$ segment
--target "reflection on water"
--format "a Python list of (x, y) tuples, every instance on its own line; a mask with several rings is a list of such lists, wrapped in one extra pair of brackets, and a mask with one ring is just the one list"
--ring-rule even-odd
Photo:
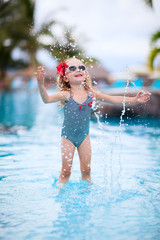
[(63, 189), (57, 189), (56, 184), (61, 167), (60, 134), (63, 118), (63, 112), (57, 107), (57, 103), (51, 104), (43, 104), (38, 92), (31, 93), (23, 92), (14, 92), (12, 93), (4, 93), (0, 95), (0, 185), (0, 238), (4, 240), (41, 239), (45, 240), (54, 239), (108, 239), (119, 240), (129, 239), (133, 240), (144, 239), (160, 240), (160, 163), (159, 159), (160, 147), (160, 119), (127, 119), (123, 116), (124, 121), (120, 123), (120, 118), (112, 119), (108, 117), (106, 122), (101, 119), (91, 121), (90, 131), (92, 147), (92, 184), (80, 181), (79, 161), (77, 151), (75, 154), (72, 172), (70, 180)]

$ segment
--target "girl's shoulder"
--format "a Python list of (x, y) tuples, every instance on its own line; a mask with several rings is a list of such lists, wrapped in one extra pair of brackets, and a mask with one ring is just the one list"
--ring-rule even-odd
[(68, 101), (70, 97), (70, 90), (64, 90), (60, 91), (62, 95), (64, 98), (63, 100)]

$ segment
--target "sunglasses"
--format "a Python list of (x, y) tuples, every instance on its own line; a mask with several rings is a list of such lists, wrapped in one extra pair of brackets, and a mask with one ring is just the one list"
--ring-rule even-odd
[(69, 66), (68, 69), (70, 72), (76, 71), (77, 68), (82, 71), (85, 71), (86, 69), (87, 68), (83, 65), (81, 65), (77, 67), (75, 66)]

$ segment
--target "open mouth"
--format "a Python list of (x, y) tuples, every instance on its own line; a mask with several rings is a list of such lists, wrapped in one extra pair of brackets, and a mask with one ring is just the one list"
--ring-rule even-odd
[(83, 75), (81, 74), (76, 74), (75, 77), (81, 77)]

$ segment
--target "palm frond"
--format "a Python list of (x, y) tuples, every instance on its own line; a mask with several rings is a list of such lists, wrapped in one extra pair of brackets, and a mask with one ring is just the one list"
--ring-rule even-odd
[(24, 14), (25, 12), (24, 16), (28, 18), (33, 25), (34, 19), (34, 15), (35, 5), (35, 1), (29, 0), (19, 0), (21, 5), (24, 10)]
[(73, 33), (71, 27), (70, 29), (65, 27), (64, 28), (64, 34), (62, 38), (63, 40), (59, 41), (54, 35), (53, 40), (53, 42), (49, 49), (47, 49), (51, 52), (52, 56), (54, 56), (58, 62), (64, 61), (65, 59), (75, 57), (79, 58), (83, 58), (85, 55), (84, 51), (80, 45), (78, 43), (73, 36)]
[(149, 56), (148, 57), (148, 65), (151, 70), (155, 69), (154, 68), (154, 64), (155, 58), (156, 58), (159, 53), (160, 55), (160, 48), (153, 48), (150, 52)]
[(40, 29), (40, 30), (37, 31), (37, 36), (40, 35), (46, 35), (53, 36), (53, 35), (50, 29), (50, 28), (57, 23), (55, 22), (57, 21), (53, 20), (47, 23), (43, 23)]
[(144, 0), (145, 4), (152, 8), (153, 8), (153, 0)]
[[(47, 22), (42, 24), (39, 30), (34, 30), (34, 25), (35, 21), (34, 17), (35, 7), (35, 0), (16, 0), (12, 1), (0, 1), (0, 58), (0, 72), (4, 72), (7, 67), (13, 66), (17, 66), (19, 67), (24, 64), (28, 64), (27, 59), (20, 59), (16, 61), (12, 58), (12, 53), (17, 47), (29, 56), (30, 64), (35, 64), (39, 61), (36, 58), (36, 54), (39, 49), (45, 49), (58, 61), (62, 61), (70, 57), (74, 56), (78, 58), (82, 58), (89, 62), (89, 59), (85, 58), (85, 53), (83, 49), (80, 45), (75, 38), (73, 33), (73, 29), (69, 29), (61, 23), (54, 20)], [(62, 28), (63, 32), (62, 38), (59, 38), (50, 29), (57, 24)], [(52, 43), (52, 47), (47, 43), (43, 42), (43, 36), (50, 37)], [(96, 62), (93, 58), (92, 62)]]
[(151, 44), (153, 44), (157, 42), (159, 39), (160, 41), (160, 31), (158, 31), (152, 35), (151, 40)]

